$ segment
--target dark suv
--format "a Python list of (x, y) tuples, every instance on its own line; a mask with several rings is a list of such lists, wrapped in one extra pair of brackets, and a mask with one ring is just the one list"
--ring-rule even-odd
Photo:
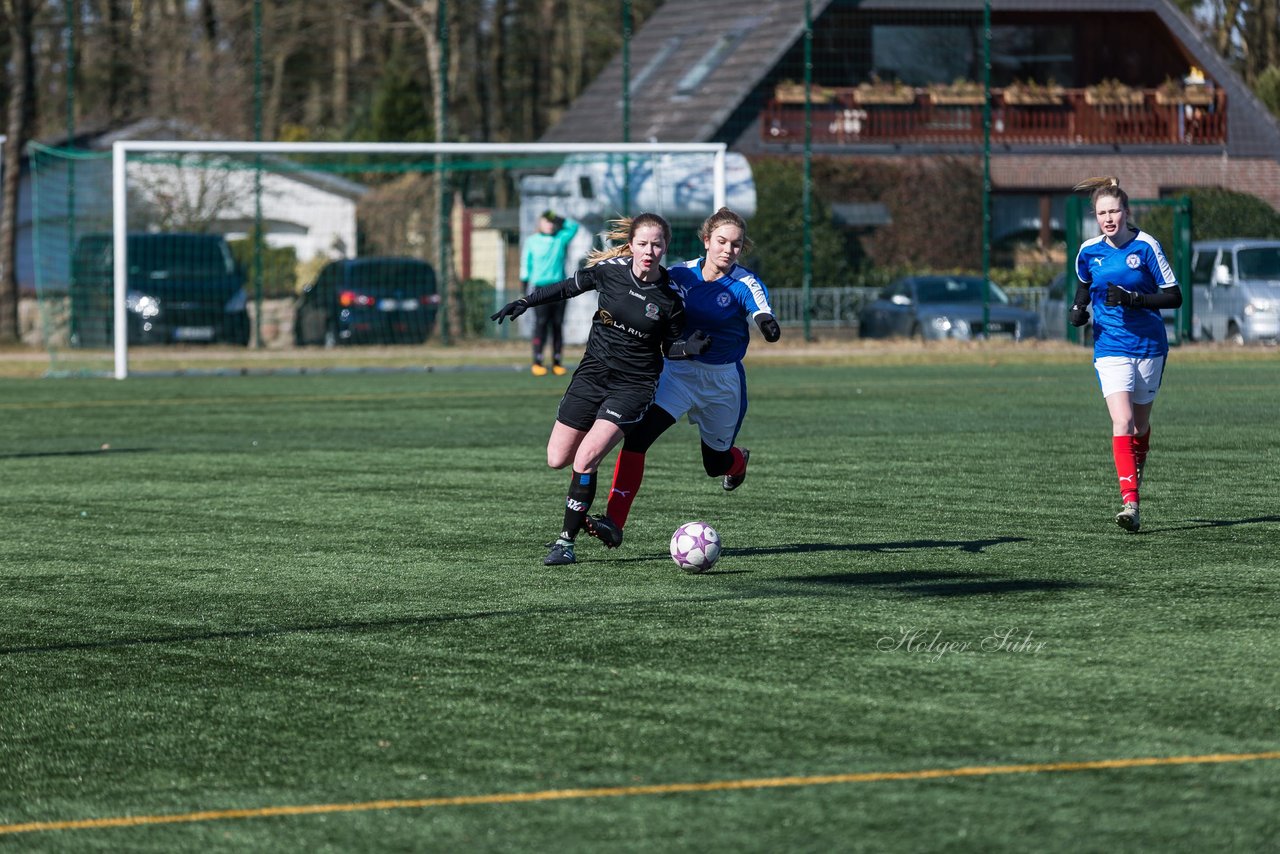
[[(243, 346), (249, 344), (250, 328), (244, 277), (222, 235), (188, 233), (138, 234), (125, 237), (128, 266), (126, 293), (127, 331), (129, 344), (204, 342), (224, 342)], [(71, 304), (71, 335), (74, 346), (88, 347), (109, 345), (112, 339), (113, 297), (113, 242), (111, 234), (91, 234), (79, 239), (72, 265)]]

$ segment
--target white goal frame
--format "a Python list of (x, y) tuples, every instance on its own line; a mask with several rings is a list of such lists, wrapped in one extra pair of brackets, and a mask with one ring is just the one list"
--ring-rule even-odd
[(127, 282), (127, 160), (130, 153), (299, 154), (399, 154), (404, 155), (469, 154), (520, 155), (558, 154), (709, 154), (713, 156), (713, 211), (726, 205), (726, 143), (324, 143), (320, 142), (284, 143), (280, 142), (131, 140), (114, 142), (112, 150), (112, 202), (114, 338), (114, 379), (125, 379), (128, 375), (128, 353), (126, 304)]

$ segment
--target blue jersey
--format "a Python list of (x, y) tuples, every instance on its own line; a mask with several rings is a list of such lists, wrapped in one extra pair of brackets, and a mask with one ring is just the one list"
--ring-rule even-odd
[(752, 271), (735, 264), (728, 274), (711, 282), (703, 281), (702, 270), (705, 259), (699, 258), (669, 268), (670, 279), (683, 296), (686, 310), (686, 336), (695, 330), (702, 330), (711, 337), (710, 347), (703, 354), (691, 358), (696, 361), (712, 364), (729, 364), (742, 361), (750, 339), (750, 321), (759, 313), (773, 314), (767, 289)]
[(1089, 285), (1095, 340), (1094, 357), (1121, 356), (1135, 358), (1149, 358), (1168, 355), (1168, 344), (1166, 330), (1160, 310), (1105, 305), (1109, 283), (1136, 293), (1155, 294), (1162, 287), (1177, 286), (1175, 277), (1158, 240), (1139, 230), (1131, 232), (1131, 238), (1118, 248), (1112, 246), (1100, 235), (1083, 243), (1076, 259), (1077, 274), (1081, 282)]

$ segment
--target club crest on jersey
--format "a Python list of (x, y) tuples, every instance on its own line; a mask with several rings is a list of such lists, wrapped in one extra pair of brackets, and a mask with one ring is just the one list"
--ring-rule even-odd
[(722, 292), (716, 296), (716, 302), (719, 307), (724, 308), (729, 307), (731, 300), (730, 294), (726, 292)]
[(1131, 254), (1127, 256), (1126, 261), (1127, 266), (1131, 269), (1138, 269), (1141, 263), (1139, 257), (1135, 254)]
[(657, 305), (650, 303), (646, 304), (645, 314), (646, 318), (652, 320), (657, 320), (659, 317), (659, 309)]

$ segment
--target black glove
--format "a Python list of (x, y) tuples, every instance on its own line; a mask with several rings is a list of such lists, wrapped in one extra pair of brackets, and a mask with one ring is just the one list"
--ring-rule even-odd
[(781, 335), (781, 330), (779, 325), (773, 315), (767, 314), (761, 314), (756, 319), (757, 324), (767, 342), (772, 343), (778, 341)]
[(711, 339), (704, 331), (696, 330), (686, 339), (673, 342), (667, 350), (666, 356), (671, 359), (683, 359), (702, 354), (711, 345)]
[(686, 355), (691, 356), (700, 355), (708, 349), (711, 343), (711, 339), (706, 333), (701, 330), (695, 330), (685, 341), (684, 351)]
[(1072, 305), (1069, 314), (1069, 321), (1072, 326), (1077, 327), (1081, 327), (1088, 323), (1090, 318), (1088, 307), (1084, 305)]
[(1105, 305), (1110, 306), (1145, 307), (1145, 295), (1127, 290), (1113, 284), (1108, 284)]
[(504, 317), (513, 321), (527, 310), (529, 306), (528, 300), (522, 297), (506, 305), (496, 313), (492, 315), (490, 319), (496, 321), (501, 324)]

